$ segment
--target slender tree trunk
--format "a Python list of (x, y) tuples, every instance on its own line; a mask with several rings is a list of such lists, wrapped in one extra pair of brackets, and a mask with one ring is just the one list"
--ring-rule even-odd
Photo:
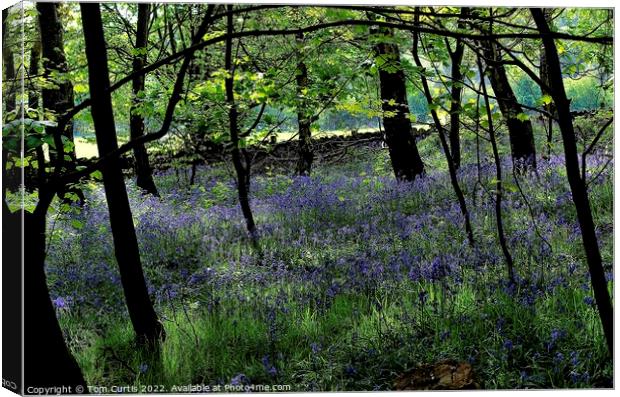
[[(39, 13), (39, 21), (44, 72), (44, 77), (50, 81), (53, 72), (63, 74), (69, 71), (64, 49), (63, 27), (58, 12), (59, 3), (47, 3), (37, 2), (36, 6)], [(57, 117), (63, 115), (74, 106), (73, 84), (64, 77), (53, 83), (58, 87), (48, 86), (42, 90), (43, 105), (45, 109), (54, 113)], [(73, 143), (73, 124), (69, 121), (62, 132), (48, 127), (47, 132), (51, 135), (62, 135)], [(76, 157), (75, 148), (64, 152), (72, 160), (67, 164), (63, 164), (70, 170), (74, 170)], [(63, 153), (62, 147), (50, 148), (50, 156), (56, 156), (58, 152)]]
[[(102, 169), (103, 180), (113, 236), (116, 258), (118, 263), (127, 306), (135, 332), (139, 340), (154, 345), (165, 336), (164, 328), (159, 321), (150, 300), (143, 272), (136, 234), (122, 171), (118, 161), (109, 161)], [(90, 94), (92, 99), (91, 109), (99, 153), (103, 156), (117, 149), (118, 147), (111, 97), (108, 90), (110, 85), (106, 50), (99, 3), (80, 3), (88, 66)]]
[[(553, 131), (553, 115), (555, 111), (552, 101), (548, 104), (544, 104), (544, 109), (550, 114), (547, 116), (546, 152), (547, 158), (550, 158), (552, 149)], [(540, 50), (540, 66), (539, 73), (541, 81), (548, 86), (550, 85), (549, 79), (550, 79), (544, 48)], [(547, 8), (543, 10), (546, 22), (550, 24), (553, 9)], [(543, 95), (551, 95), (543, 89), (542, 92)]]
[[(47, 208), (47, 204), (40, 204), (34, 213), (24, 212), (24, 298), (24, 363), (25, 387), (41, 387), (64, 386), (71, 387), (71, 391), (67, 390), (63, 392), (80, 394), (87, 392), (86, 384), (80, 369), (67, 347), (50, 297), (44, 268), (45, 250), (45, 228)], [(21, 212), (9, 215), (20, 223)]]
[[(444, 133), (444, 129), (438, 116), (436, 110), (432, 108), (431, 112), (439, 137), (442, 148), (446, 157), (451, 183), (458, 200), (461, 212), (464, 218), (466, 232), (470, 246), (474, 246), (475, 242), (469, 214), (464, 195), (459, 184), (453, 160), (451, 157), (447, 141)], [(416, 66), (421, 70), (420, 77), (425, 97), (429, 105), (433, 104), (433, 100), (427, 80), (423, 73), (424, 69), (418, 54), (418, 43), (419, 37), (417, 32), (413, 32), (413, 46), (412, 53)], [(417, 26), (419, 16), (416, 15), (415, 22)]]
[(36, 83), (36, 78), (33, 76), (37, 76), (39, 73), (39, 64), (41, 56), (41, 47), (40, 42), (37, 37), (37, 40), (33, 43), (30, 55), (29, 76), (30, 79), (28, 95), (28, 108), (38, 111), (39, 109), (39, 101), (40, 97), (39, 92), (39, 88)]
[[(30, 62), (28, 72), (28, 111), (25, 116), (28, 118), (34, 118), (38, 120), (41, 118), (39, 102), (40, 96), (36, 77), (39, 73), (39, 64), (41, 56), (40, 51), (40, 42), (37, 35), (34, 39), (30, 53)], [(38, 188), (38, 183), (36, 171), (32, 166), (25, 166), (24, 169), (25, 188), (29, 191), (33, 191)]]
[(585, 181), (580, 177), (578, 156), (575, 132), (570, 111), (570, 101), (567, 97), (563, 82), (562, 71), (559, 58), (554, 40), (549, 36), (551, 32), (542, 10), (537, 8), (532, 8), (531, 12), (537, 27), (541, 34), (549, 72), (551, 95), (557, 111), (559, 128), (562, 136), (565, 158), (565, 167), (579, 223), (593, 290), (609, 352), (613, 357), (613, 310), (601, 257)]
[(195, 184), (195, 180), (197, 169), (197, 164), (198, 164), (197, 160), (193, 160), (195, 161), (192, 161), (191, 172), (190, 176), (189, 185), (192, 186)]
[[(137, 24), (135, 49), (136, 53), (133, 60), (133, 71), (135, 72), (141, 69), (145, 66), (147, 59), (148, 29), (149, 13), (150, 5), (145, 3), (140, 3), (138, 6), (138, 19)], [(143, 144), (135, 145), (133, 152), (135, 161), (136, 184), (146, 192), (155, 196), (159, 197), (158, 191), (153, 179), (152, 172), (146, 148)], [(145, 86), (145, 75), (140, 75), (133, 78), (132, 85), (133, 100), (130, 115), (130, 138), (133, 140), (143, 136), (145, 127), (143, 117), (136, 113), (136, 109), (139, 105), (140, 97), (144, 92)]]
[[(394, 173), (398, 180), (411, 181), (424, 172), (424, 166), (417, 147), (416, 138), (412, 132), (406, 88), (404, 72), (401, 65), (398, 45), (383, 42), (376, 45), (374, 49), (375, 58), (379, 67), (380, 92), (382, 101), (383, 119), (385, 134), (385, 140), (387, 144)], [(377, 32), (383, 35), (389, 36), (393, 34), (390, 30), (378, 29)]]
[[(461, 159), (460, 136), (460, 124), (461, 100), (463, 88), (461, 67), (464, 51), (464, 43), (462, 39), (456, 38), (456, 49), (452, 52), (447, 42), (447, 46), (451, 60), (451, 78), (452, 82), (451, 91), (450, 120), (450, 128), (449, 135), (451, 155), (456, 169), (460, 168)], [(461, 15), (458, 25), (459, 30), (464, 28), (464, 24), (462, 20), (467, 17), (469, 10), (466, 6), (461, 9)]]
[(3, 93), (4, 97), (3, 102), (5, 106), (5, 112), (10, 112), (16, 110), (16, 95), (15, 95), (18, 85), (15, 81), (16, 76), (15, 73), (14, 56), (11, 47), (7, 42), (9, 30), (7, 21), (10, 8), (2, 9), (3, 38), (2, 49), (4, 75), (3, 86)]
[[(18, 119), (20, 115), (16, 115), (12, 118), (7, 120), (7, 113), (16, 111), (16, 92), (20, 84), (16, 81), (16, 74), (14, 60), (14, 55), (11, 46), (8, 41), (10, 28), (8, 22), (9, 8), (2, 10), (3, 39), (2, 46), (3, 68), (4, 75), (2, 87), (3, 94), (4, 118), (3, 122)], [(14, 167), (9, 170), (6, 169), (6, 165), (9, 160), (13, 160), (15, 153), (9, 153), (3, 149), (2, 168), (3, 177), (2, 181), (3, 187), (3, 198), (5, 197), (6, 189), (11, 188), (16, 192), (21, 184), (21, 175), (18, 167)]]
[(233, 17), (231, 13), (233, 9), (233, 5), (228, 5), (227, 10), (229, 13), (227, 17), (227, 30), (228, 36), (226, 40), (225, 61), (225, 66), (227, 73), (225, 81), (226, 100), (229, 108), (229, 116), (230, 132), (232, 147), (232, 159), (237, 177), (237, 181), (238, 195), (243, 215), (246, 221), (246, 226), (253, 244), (256, 249), (258, 246), (258, 237), (255, 223), (249, 200), (249, 176), (248, 169), (243, 165), (239, 143), (238, 112), (234, 96), (234, 68), (232, 62), (232, 49)]
[(491, 109), (485, 81), (485, 75), (480, 58), (478, 56), (478, 67), (481, 80), (481, 86), (483, 92), (488, 121), (489, 137), (492, 149), (496, 170), (495, 195), (495, 211), (497, 228), (500, 245), (506, 261), (509, 279), (513, 284), (515, 280), (514, 269), (514, 264), (512, 256), (508, 248), (504, 230), (502, 212), (502, 197), (503, 193), (502, 186), (502, 174), (501, 161), (498, 150)]
[(311, 137), (311, 115), (307, 98), (309, 85), (308, 71), (299, 47), (303, 46), (304, 38), (303, 33), (296, 34), (296, 43), (298, 48), (296, 51), (298, 60), (296, 73), (297, 93), (297, 108), (298, 130), (299, 138), (298, 145), (298, 152), (297, 175), (308, 175), (310, 174), (314, 156)]
[[(41, 40), (41, 51), (43, 60), (44, 76), (48, 81), (52, 80), (53, 72), (64, 74), (69, 70), (64, 50), (63, 26), (58, 11), (59, 3), (47, 3), (37, 2), (36, 6), (39, 14), (39, 24)], [(50, 159), (58, 158), (58, 166), (69, 171), (74, 171), (77, 163), (73, 132), (73, 123), (70, 121), (65, 124), (62, 131), (55, 127), (48, 127), (46, 133), (54, 137), (54, 147), (49, 148)], [(63, 115), (74, 106), (74, 95), (72, 83), (65, 77), (61, 77), (58, 81), (53, 81), (53, 85), (48, 85), (42, 91), (43, 108), (51, 112), (58, 118)], [(84, 202), (84, 196), (81, 189), (73, 187), (66, 190), (77, 194), (80, 202)], [(74, 145), (66, 149), (62, 137)], [(59, 198), (64, 199), (65, 190), (58, 192)], [(69, 161), (65, 161), (65, 156), (69, 156)]]
[(536, 155), (535, 144), (532, 126), (530, 120), (520, 120), (518, 116), (523, 110), (516, 97), (510, 85), (500, 52), (496, 45), (492, 42), (485, 42), (484, 52), (489, 72), (489, 78), (500, 109), (505, 119), (508, 130), (512, 156), (515, 164), (522, 168), (536, 168)]

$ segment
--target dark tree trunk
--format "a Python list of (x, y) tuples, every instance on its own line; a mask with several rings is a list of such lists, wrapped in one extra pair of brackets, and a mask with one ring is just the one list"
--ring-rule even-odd
[(189, 185), (192, 186), (195, 184), (195, 179), (197, 170), (197, 166), (198, 164), (197, 160), (194, 160), (192, 163), (190, 176)]
[[(135, 332), (140, 341), (155, 345), (165, 335), (163, 327), (159, 321), (149, 297), (143, 272), (137, 239), (125, 184), (119, 161), (109, 161), (103, 167), (102, 174), (113, 237), (116, 257), (118, 263), (127, 306)], [(104, 156), (118, 148), (113, 111), (109, 89), (109, 76), (106, 49), (99, 4), (95, 3), (80, 3), (89, 75), (89, 84), (92, 103), (91, 109), (99, 153)]]
[[(145, 66), (147, 58), (146, 52), (148, 37), (149, 4), (141, 3), (138, 6), (138, 15), (136, 39), (135, 47), (136, 53), (133, 60), (133, 72), (140, 70)], [(158, 191), (153, 179), (151, 167), (146, 149), (143, 143), (135, 146), (133, 150), (135, 161), (136, 185), (152, 195), (159, 197)], [(132, 90), (134, 98), (130, 114), (130, 138), (134, 140), (144, 135), (144, 120), (142, 116), (136, 113), (136, 108), (140, 102), (139, 97), (145, 88), (145, 75), (142, 74), (133, 78), (132, 83)]]
[[(36, 6), (39, 13), (39, 23), (41, 39), (41, 48), (43, 60), (44, 77), (49, 80), (53, 71), (63, 74), (68, 71), (68, 67), (64, 49), (63, 27), (58, 12), (59, 3), (49, 3), (37, 2)], [(55, 87), (48, 86), (42, 90), (43, 107), (47, 110), (53, 112), (56, 117), (63, 115), (74, 106), (74, 98), (73, 87), (70, 81), (63, 77), (60, 81), (54, 81)], [(50, 156), (55, 157), (58, 152), (63, 153), (60, 136), (64, 136), (73, 143), (73, 122), (68, 122), (63, 131), (58, 131), (54, 128), (47, 128), (47, 133), (58, 138), (56, 148), (50, 148)], [(76, 161), (75, 146), (73, 149), (63, 152), (71, 158), (70, 162), (66, 163), (61, 159), (64, 166), (69, 170), (74, 170)]]
[(503, 193), (502, 184), (503, 183), (501, 161), (498, 150), (492, 114), (484, 76), (485, 76), (480, 58), (478, 56), (478, 67), (481, 78), (481, 85), (484, 98), (487, 115), (489, 134), (489, 138), (492, 148), (493, 156), (496, 169), (495, 194), (495, 207), (496, 223), (499, 241), (507, 266), (509, 281), (514, 284), (515, 279), (513, 258), (508, 248), (504, 229), (502, 213), (502, 199)]
[(16, 107), (16, 98), (15, 93), (17, 89), (18, 85), (15, 79), (15, 69), (13, 53), (10, 46), (7, 42), (9, 28), (8, 27), (7, 20), (9, 12), (9, 8), (7, 8), (2, 10), (3, 38), (2, 49), (4, 76), (3, 85), (3, 93), (5, 97), (3, 101), (5, 105), (5, 111), (8, 112), (14, 111)]
[[(411, 181), (424, 172), (424, 166), (417, 147), (416, 138), (412, 132), (406, 89), (405, 76), (400, 61), (400, 56), (398, 46), (391, 43), (379, 43), (374, 47), (375, 58), (380, 65), (379, 70), (380, 89), (382, 104), (385, 139), (389, 152), (394, 173), (398, 180)], [(392, 36), (392, 31), (384, 29), (378, 29), (379, 34)]]
[[(553, 134), (553, 115), (555, 110), (552, 102), (544, 105), (544, 109), (550, 114), (547, 116), (546, 139), (546, 155), (548, 159), (551, 155)], [(539, 73), (541, 81), (548, 86), (550, 85), (549, 81), (550, 77), (544, 48), (540, 50), (540, 68)], [(543, 9), (544, 16), (548, 24), (550, 24), (552, 11), (554, 9)], [(543, 87), (542, 94), (545, 95), (551, 95)]]
[[(39, 91), (39, 87), (37, 84), (37, 80), (34, 76), (39, 75), (39, 64), (41, 56), (40, 51), (40, 42), (37, 37), (35, 37), (30, 54), (30, 62), (28, 72), (28, 111), (26, 114), (26, 118), (34, 118), (39, 120), (41, 115), (39, 103), (40, 96)], [(34, 191), (38, 186), (36, 171), (32, 166), (24, 166), (24, 182), (25, 188), (29, 191)]]
[[(7, 113), (15, 111), (16, 107), (16, 92), (19, 84), (16, 80), (15, 69), (13, 52), (10, 45), (7, 40), (9, 32), (8, 20), (9, 12), (9, 8), (2, 10), (3, 39), (2, 46), (3, 68), (4, 76), (2, 86), (4, 110), (3, 116), (4, 118), (3, 122), (12, 120), (7, 118)], [(2, 167), (3, 178), (2, 182), (3, 186), (3, 198), (5, 197), (6, 189), (9, 188), (14, 191), (17, 191), (21, 183), (21, 175), (18, 171), (18, 167), (14, 167), (9, 170), (5, 169), (8, 161), (13, 159), (14, 153), (9, 153), (3, 149), (3, 162)], [(19, 115), (15, 115), (15, 119), (19, 118)]]
[[(466, 203), (464, 195), (460, 187), (458, 180), (455, 166), (450, 154), (447, 140), (445, 136), (443, 127), (435, 109), (431, 109), (431, 114), (436, 128), (437, 128), (441, 146), (444, 152), (447, 162), (451, 183), (457, 197), (461, 212), (464, 218), (465, 226), (469, 244), (473, 247), (475, 245), (475, 241), (473, 233), (473, 229), (471, 225), (469, 212)], [(428, 104), (431, 105), (433, 100), (427, 79), (424, 75), (424, 68), (418, 54), (418, 43), (419, 37), (417, 32), (413, 32), (413, 44), (412, 53), (416, 66), (421, 70), (420, 78), (423, 88), (424, 94)], [(416, 15), (415, 24), (418, 24), (418, 17)]]
[[(456, 49), (452, 52), (447, 42), (447, 45), (451, 60), (451, 77), (452, 81), (451, 92), (450, 119), (450, 129), (449, 133), (450, 149), (453, 162), (456, 169), (460, 168), (461, 159), (460, 136), (460, 124), (461, 100), (463, 88), (461, 67), (464, 51), (464, 43), (462, 39), (456, 38)], [(461, 19), (468, 17), (469, 9), (464, 6), (461, 10), (461, 16), (458, 25), (458, 29), (464, 29), (464, 24)]]
[(40, 42), (37, 37), (37, 40), (33, 43), (30, 55), (29, 76), (30, 79), (28, 95), (28, 108), (35, 110), (38, 112), (39, 108), (39, 98), (40, 100), (39, 88), (36, 83), (36, 78), (33, 76), (37, 76), (39, 73), (39, 64), (41, 56), (41, 47)]
[[(59, 3), (47, 3), (37, 2), (36, 6), (39, 14), (39, 28), (41, 39), (41, 52), (43, 60), (44, 76), (47, 80), (51, 80), (53, 71), (63, 74), (69, 71), (64, 49), (63, 27), (58, 12)], [(66, 150), (62, 138), (65, 137), (69, 142), (74, 143), (73, 128), (73, 123), (70, 121), (62, 125), (62, 131), (57, 127), (48, 127), (45, 132), (54, 137), (54, 147), (48, 148), (51, 160), (58, 159), (56, 163), (60, 170), (64, 168), (68, 171), (75, 171), (77, 159), (74, 145)], [(48, 86), (42, 90), (43, 109), (51, 112), (58, 118), (63, 115), (74, 106), (74, 99), (73, 84), (63, 76), (60, 80), (54, 82), (54, 86)], [(72, 192), (78, 196), (80, 203), (84, 203), (84, 196), (81, 189), (74, 187), (69, 187), (68, 189), (59, 191), (58, 195), (61, 199), (65, 200), (65, 192)], [(65, 156), (69, 156), (69, 161), (65, 161)]]
[(239, 145), (239, 137), (238, 112), (234, 96), (234, 82), (232, 56), (232, 42), (233, 26), (232, 5), (227, 5), (228, 14), (227, 19), (227, 30), (228, 36), (226, 41), (225, 60), (225, 66), (227, 73), (225, 81), (226, 99), (229, 109), (230, 134), (232, 147), (232, 159), (237, 177), (237, 181), (238, 195), (243, 215), (246, 221), (246, 226), (253, 244), (256, 249), (258, 246), (258, 237), (255, 223), (249, 200), (249, 164), (244, 166)]
[(601, 257), (585, 181), (580, 177), (578, 156), (575, 132), (570, 111), (570, 101), (567, 97), (564, 86), (559, 58), (554, 40), (548, 35), (552, 33), (541, 9), (532, 8), (531, 12), (538, 29), (541, 34), (549, 72), (550, 92), (557, 110), (559, 128), (562, 136), (565, 158), (565, 167), (579, 223), (593, 290), (610, 355), (613, 356), (613, 310)]
[[(303, 56), (298, 49), (297, 54), (298, 59), (296, 75), (297, 91), (297, 107), (298, 129), (299, 138), (298, 145), (298, 152), (297, 175), (309, 175), (311, 171), (314, 155), (312, 147), (311, 132), (311, 126), (312, 116), (310, 113), (309, 104), (307, 100), (307, 91), (309, 86), (309, 82), (307, 66), (303, 60)], [(303, 45), (303, 33), (298, 33), (296, 37), (296, 42), (297, 46)]]
[(492, 42), (486, 42), (484, 52), (489, 72), (489, 78), (500, 109), (505, 119), (508, 130), (512, 156), (515, 163), (521, 168), (536, 168), (536, 154), (534, 136), (531, 122), (528, 120), (519, 120), (518, 115), (524, 112), (516, 97), (510, 85), (500, 52), (496, 45)]
[[(45, 204), (41, 204), (34, 213), (24, 212), (24, 321), (24, 345), (25, 387), (39, 387), (68, 386), (71, 390), (65, 389), (64, 393), (74, 393), (81, 394), (86, 392), (86, 384), (80, 369), (67, 347), (49, 294), (44, 267), (45, 253), (45, 215), (47, 209)], [(14, 213), (9, 216), (17, 222), (21, 221), (21, 213)]]

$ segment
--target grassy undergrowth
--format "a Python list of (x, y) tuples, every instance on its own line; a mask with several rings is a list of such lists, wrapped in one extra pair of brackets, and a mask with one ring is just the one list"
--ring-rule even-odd
[[(290, 385), (292, 390), (390, 390), (397, 375), (417, 365), (451, 358), (471, 363), (482, 388), (553, 388), (611, 386), (612, 372), (590, 286), (587, 268), (561, 157), (539, 160), (538, 175), (513, 176), (506, 158), (507, 188), (503, 210), (508, 240), (519, 276), (515, 285), (507, 282), (505, 264), (497, 241), (492, 188), (495, 168), (484, 161), (479, 176), (471, 148), (465, 145), (466, 158), (459, 177), (466, 194), (476, 238), (476, 247), (468, 246), (463, 223), (437, 144), (429, 137), (419, 148), (427, 164), (427, 174), (414, 182), (397, 184), (393, 179), (385, 149), (358, 149), (343, 164), (319, 164), (311, 178), (261, 174), (252, 179), (252, 203), (261, 235), (262, 257), (254, 253), (247, 239), (229, 166), (201, 167), (195, 186), (171, 171), (156, 176), (163, 198), (144, 197), (128, 182), (149, 291), (168, 334), (158, 354), (142, 352), (133, 342), (133, 333), (123, 301), (101, 186), (89, 187), (89, 202), (83, 209), (55, 214), (48, 263), (49, 284), (67, 340), (90, 385), (163, 385), (161, 392), (185, 384), (275, 384)], [(611, 290), (613, 254), (613, 166), (607, 168), (590, 184), (592, 205)], [(607, 161), (601, 154), (590, 158), (590, 177), (594, 177)]]

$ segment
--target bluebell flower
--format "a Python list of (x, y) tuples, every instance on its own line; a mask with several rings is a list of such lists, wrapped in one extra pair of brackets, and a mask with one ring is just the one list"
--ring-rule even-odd
[(581, 381), (585, 383), (588, 383), (590, 380), (590, 376), (588, 372), (587, 371), (583, 373), (582, 373), (581, 377)]
[(52, 302), (56, 308), (60, 309), (64, 309), (68, 307), (67, 302), (65, 299), (65, 298), (59, 296), (56, 299), (52, 300)]
[(551, 332), (549, 341), (547, 344), (547, 350), (549, 351), (555, 347), (557, 341), (565, 337), (566, 337), (567, 333), (565, 330), (555, 329), (554, 328)]
[(273, 377), (277, 375), (277, 369), (270, 362), (269, 357), (270, 356), (266, 355), (262, 357), (261, 361), (265, 370), (269, 375)]
[(249, 383), (249, 379), (243, 373), (239, 373), (232, 378), (230, 384), (234, 386), (239, 386), (244, 385)]
[(571, 363), (571, 364), (575, 367), (579, 366), (579, 360), (578, 353), (575, 351), (571, 351), (570, 355)]

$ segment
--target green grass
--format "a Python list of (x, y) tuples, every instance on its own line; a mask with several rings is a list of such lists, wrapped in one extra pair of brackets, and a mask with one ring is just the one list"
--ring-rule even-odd
[[(558, 216), (573, 217), (571, 202), (559, 205), (556, 199), (566, 188), (565, 184), (546, 191), (540, 187), (550, 176), (541, 175), (539, 180), (523, 181), (525, 191), (534, 206), (547, 214), (550, 221), (539, 226), (553, 253), (546, 256), (532, 253), (544, 245), (535, 235), (524, 235), (513, 251), (517, 269), (524, 278), (540, 272), (541, 291), (531, 306), (493, 286), (505, 277), (505, 268), (497, 242), (493, 206), (472, 205), (475, 233), (485, 252), (497, 254), (477, 268), (468, 262), (459, 267), (460, 284), (452, 278), (434, 282), (402, 280), (338, 294), (331, 301), (324, 292), (331, 283), (348, 277), (335, 267), (329, 279), (317, 284), (269, 277), (274, 270), (250, 264), (238, 265), (251, 250), (244, 240), (233, 240), (219, 250), (194, 258), (195, 262), (179, 262), (192, 270), (211, 267), (219, 274), (230, 273), (234, 281), (221, 287), (209, 284), (196, 289), (183, 285), (178, 299), (158, 303), (156, 308), (168, 335), (157, 355), (135, 346), (132, 328), (125, 312), (102, 315), (88, 310), (63, 312), (59, 317), (71, 348), (90, 385), (162, 385), (167, 392), (175, 385), (198, 384), (228, 384), (241, 373), (253, 384), (286, 384), (294, 391), (323, 390), (390, 390), (397, 375), (419, 364), (434, 363), (449, 358), (471, 362), (481, 387), (490, 389), (592, 387), (608, 386), (613, 374), (596, 310), (583, 302), (592, 292), (588, 289), (583, 249), (568, 226), (558, 226)], [(462, 225), (440, 215), (440, 209), (455, 200), (448, 180), (439, 178), (429, 191), (412, 191), (375, 203), (367, 219), (360, 220), (360, 210), (370, 198), (386, 193), (386, 178), (392, 176), (386, 151), (358, 149), (344, 163), (320, 166), (314, 171), (328, 185), (342, 177), (346, 181), (333, 194), (348, 206), (333, 210), (307, 209), (294, 218), (284, 212), (257, 212), (258, 225), (274, 223), (277, 227), (260, 241), (264, 250), (291, 269), (318, 268), (342, 258), (356, 259), (375, 249), (382, 263), (389, 263), (390, 254), (406, 249), (427, 258), (464, 249)], [(178, 216), (236, 202), (236, 191), (225, 182), (223, 166), (203, 170), (202, 180), (218, 179), (211, 187), (186, 187), (171, 173), (156, 180), (163, 192), (187, 188), (188, 196), (169, 198)], [(339, 236), (342, 227), (357, 227), (372, 218), (377, 220), (376, 228), (389, 227), (397, 213), (419, 217), (432, 213), (434, 220), (408, 239), (379, 234), (374, 241)], [(235, 229), (230, 220), (221, 224), (208, 217), (201, 222), (160, 238), (171, 259), (180, 245), (189, 251), (200, 246), (206, 225), (223, 234)], [(596, 225), (613, 225), (613, 181), (609, 177), (601, 184), (592, 184), (591, 197)], [(262, 175), (254, 182), (256, 198), (267, 199), (287, 192), (294, 182), (286, 175)], [(445, 161), (433, 136), (420, 142), (420, 151), (429, 171), (445, 172)], [(526, 206), (504, 210), (508, 237), (523, 232), (530, 217)], [(161, 284), (178, 273), (150, 261), (144, 252), (146, 277)], [(601, 250), (607, 264), (613, 260), (612, 229), (601, 233)], [(464, 143), (464, 164), (474, 162), (471, 139)], [(309, 236), (299, 247), (290, 243), (302, 227)], [(567, 282), (548, 292), (543, 286), (561, 276)], [(335, 235), (329, 247), (311, 238), (314, 230), (323, 238)], [(133, 213), (139, 221), (157, 209), (141, 207)], [(267, 277), (271, 283), (262, 285), (249, 282), (254, 275)], [(295, 297), (305, 293), (318, 298), (307, 302)], [(277, 373), (270, 373), (262, 361), (266, 358)], [(63, 242), (66, 252), (76, 249), (72, 242)], [(574, 262), (578, 271), (572, 276), (567, 269)], [(426, 303), (420, 303), (420, 292), (429, 294)], [(552, 335), (561, 331), (561, 336), (550, 346)], [(466, 184), (466, 193), (471, 196), (473, 188)], [(492, 176), (484, 176), (483, 182), (488, 184)], [(275, 304), (282, 297), (284, 305)], [(190, 203), (185, 199), (199, 197)]]

